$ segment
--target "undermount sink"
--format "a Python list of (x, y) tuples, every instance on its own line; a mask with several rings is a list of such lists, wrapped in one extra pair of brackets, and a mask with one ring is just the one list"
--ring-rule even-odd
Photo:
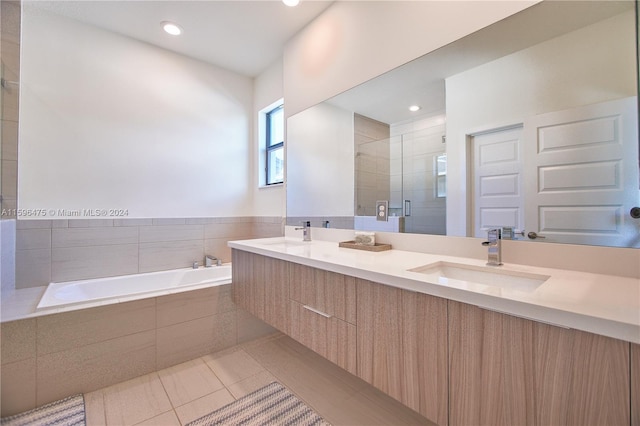
[(277, 249), (286, 249), (306, 246), (310, 243), (307, 242), (297, 241), (279, 240), (274, 241), (270, 241), (261, 244), (263, 245)]
[(543, 283), (550, 278), (549, 276), (520, 272), (504, 270), (499, 267), (487, 267), (467, 265), (449, 262), (438, 262), (411, 269), (408, 271), (423, 274), (441, 284), (455, 284), (456, 281), (483, 285), (515, 290), (533, 292)]

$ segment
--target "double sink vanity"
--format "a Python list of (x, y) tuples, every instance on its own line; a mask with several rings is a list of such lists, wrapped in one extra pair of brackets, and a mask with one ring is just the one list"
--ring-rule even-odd
[(272, 238), (229, 242), (233, 252), (233, 287), (236, 304), (439, 425), (498, 424), (576, 424), (639, 425), (640, 421), (640, 290), (638, 279), (512, 264), (489, 268), (483, 259), (395, 250), (372, 252), (339, 247), (337, 242), (316, 240), (304, 243), (300, 238)]

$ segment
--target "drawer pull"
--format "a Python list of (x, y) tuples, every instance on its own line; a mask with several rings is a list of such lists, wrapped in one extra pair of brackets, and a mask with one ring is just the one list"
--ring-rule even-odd
[(326, 318), (330, 318), (333, 316), (321, 311), (315, 309), (307, 305), (303, 305), (303, 308), (310, 311), (322, 316)]

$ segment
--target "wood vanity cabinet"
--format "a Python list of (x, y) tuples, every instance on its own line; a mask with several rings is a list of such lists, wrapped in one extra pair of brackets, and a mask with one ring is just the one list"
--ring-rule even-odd
[(447, 300), (425, 294), (417, 293), (363, 280), (356, 279), (358, 326), (357, 330), (358, 376), (382, 391), (440, 425), (447, 425), (448, 389), (447, 366)]
[(272, 326), (285, 333), (290, 334), (289, 274), (289, 262), (234, 249), (232, 253), (233, 296), (236, 304)]
[(629, 363), (630, 343), (590, 333), (553, 326), (486, 310), (470, 305), (449, 301), (449, 347), (450, 425), (550, 425), (554, 424), (581, 425), (630, 425)]
[(353, 374), (356, 374), (356, 301), (355, 278), (340, 274), (292, 263), (290, 267), (289, 288), (291, 320), (290, 336), (311, 349)]

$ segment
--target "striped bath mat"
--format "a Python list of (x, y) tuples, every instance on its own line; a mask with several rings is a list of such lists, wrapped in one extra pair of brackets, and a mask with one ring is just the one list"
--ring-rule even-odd
[(68, 397), (22, 413), (0, 419), (0, 425), (5, 426), (42, 426), (46, 425), (65, 426), (85, 426), (85, 407), (83, 395), (79, 394), (74, 396)]
[(273, 382), (268, 385), (241, 398), (213, 412), (190, 423), (186, 426), (232, 425), (273, 426), (293, 425), (298, 426), (314, 425), (321, 426), (330, 426), (330, 424), (278, 382)]

